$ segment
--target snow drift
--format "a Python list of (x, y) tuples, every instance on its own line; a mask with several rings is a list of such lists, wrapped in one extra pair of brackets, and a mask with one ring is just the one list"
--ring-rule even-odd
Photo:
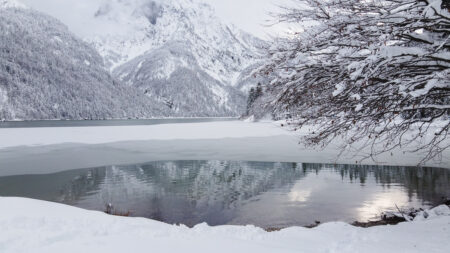
[(130, 251), (181, 252), (340, 252), (447, 252), (450, 245), (450, 210), (448, 206), (441, 206), (428, 212), (428, 217), (394, 226), (382, 226), (365, 229), (338, 222), (325, 224), (313, 229), (294, 227), (277, 232), (269, 233), (253, 226), (230, 226), (210, 227), (204, 223), (191, 229), (184, 226), (175, 226), (141, 218), (130, 218), (110, 216), (100, 212), (88, 211), (58, 204), (34, 200), (17, 198), (0, 198), (1, 215), (0, 220), (0, 251), (5, 252), (43, 252), (47, 253), (58, 252), (125, 252)]

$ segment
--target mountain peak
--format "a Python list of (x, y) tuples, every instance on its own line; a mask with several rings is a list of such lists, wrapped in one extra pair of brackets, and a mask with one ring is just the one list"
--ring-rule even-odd
[(251, 65), (259, 55), (259, 48), (264, 44), (260, 40), (232, 26), (227, 25), (217, 18), (213, 8), (204, 3), (188, 0), (167, 1), (151, 0), (136, 0), (130, 1), (114, 0), (104, 2), (95, 13), (95, 22), (105, 23), (105, 27), (113, 27), (113, 29), (105, 29), (93, 36), (88, 36), (86, 39), (95, 45), (99, 51), (105, 58), (111, 70), (146, 52), (160, 48), (170, 41), (185, 41), (187, 45), (192, 45), (192, 52), (198, 60), (201, 67), (212, 76), (220, 81), (229, 85), (233, 85), (233, 80), (244, 67)]

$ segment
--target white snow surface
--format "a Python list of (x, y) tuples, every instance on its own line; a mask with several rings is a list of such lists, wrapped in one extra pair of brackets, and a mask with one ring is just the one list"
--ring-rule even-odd
[(395, 226), (383, 226), (368, 228), (359, 228), (340, 222), (327, 223), (313, 229), (294, 227), (269, 233), (253, 226), (225, 226), (211, 227), (205, 224), (198, 225), (191, 229), (184, 226), (170, 225), (143, 218), (131, 218), (111, 216), (100, 212), (88, 211), (59, 204), (35, 200), (18, 198), (0, 198), (1, 213), (0, 218), (0, 251), (5, 253), (20, 252), (46, 253), (95, 252), (121, 253), (126, 252), (218, 252), (278, 252), (383, 252), (447, 252), (450, 245), (450, 209), (446, 206), (438, 207), (439, 211), (433, 212), (428, 218), (400, 224)]
[[(143, 163), (151, 161), (186, 160), (212, 160), (290, 162), (340, 164), (386, 165), (397, 166), (416, 166), (425, 154), (407, 152), (410, 148), (397, 149), (370, 159), (360, 160), (370, 152), (370, 147), (356, 146), (339, 156), (342, 149), (341, 143), (338, 139), (323, 149), (303, 146), (301, 137), (314, 130), (314, 127), (307, 127), (295, 132), (280, 126), (286, 122), (259, 122), (225, 121), (226, 122), (186, 123), (140, 126), (68, 127), (46, 128), (0, 128), (0, 176), (13, 175), (50, 173), (72, 169), (96, 167), (98, 166)], [(450, 148), (442, 152), (442, 159), (430, 160), (424, 165), (450, 169)]]
[(10, 128), (0, 129), (0, 149), (4, 148), (20, 146), (37, 146), (67, 143), (98, 144), (125, 141), (164, 140), (191, 140), (214, 139), (254, 137), (264, 137), (286, 135), (293, 135), (293, 134), (270, 122), (249, 123), (238, 121), (231, 121), (228, 122), (190, 123), (182, 124), (172, 124), (139, 126), (77, 127), (43, 128)]

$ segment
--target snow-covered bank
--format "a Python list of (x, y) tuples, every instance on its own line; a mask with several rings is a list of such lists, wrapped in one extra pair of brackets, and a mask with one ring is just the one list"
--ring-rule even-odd
[(0, 129), (0, 148), (14, 147), (19, 146), (37, 146), (67, 143), (97, 144), (127, 141), (160, 140), (187, 140), (210, 139), (236, 138), (249, 137), (263, 137), (285, 135), (293, 135), (293, 134), (272, 123), (248, 123), (239, 121), (221, 122), (173, 124), (138, 126), (100, 127), (78, 127), (56, 128), (10, 128)]
[(10, 253), (17, 252), (51, 253), (70, 252), (155, 252), (272, 252), (404, 252), (446, 252), (450, 246), (450, 210), (446, 205), (430, 211), (427, 219), (421, 218), (394, 226), (382, 226), (365, 229), (338, 222), (325, 224), (313, 229), (295, 227), (276, 232), (269, 233), (252, 226), (241, 227), (231, 226), (210, 227), (204, 224), (199, 225), (192, 229), (182, 226), (175, 226), (141, 218), (129, 218), (110, 216), (100, 212), (88, 211), (58, 204), (34, 200), (17, 198), (0, 198), (0, 252)]
[[(331, 145), (323, 149), (316, 149), (306, 148), (298, 143), (300, 139), (295, 133), (287, 131), (271, 122), (263, 123), (249, 123), (237, 121), (224, 122), (173, 124), (141, 126), (97, 127), (21, 128), (0, 129), (0, 176), (31, 174), (45, 174), (74, 169), (113, 165), (137, 164), (153, 161), (180, 160), (213, 160), (285, 162), (354, 164), (360, 161), (360, 155), (365, 153), (363, 149), (357, 151), (353, 154), (345, 155), (337, 158), (340, 150), (338, 145)], [(370, 159), (364, 160), (362, 164), (371, 165), (414, 166), (420, 162), (422, 155), (395, 150), (390, 154), (384, 154), (377, 157), (375, 161)], [(430, 161), (425, 165), (437, 167), (450, 168), (450, 150), (448, 149), (442, 154), (442, 160)]]

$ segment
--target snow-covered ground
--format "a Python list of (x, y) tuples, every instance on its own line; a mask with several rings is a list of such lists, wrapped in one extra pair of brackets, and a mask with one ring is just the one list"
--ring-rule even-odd
[(0, 198), (0, 252), (10, 253), (29, 252), (37, 253), (102, 252), (114, 253), (133, 252), (256, 252), (260, 253), (269, 252), (352, 252), (448, 252), (450, 245), (450, 208), (442, 205), (428, 212), (427, 219), (420, 217), (413, 221), (393, 226), (382, 226), (363, 229), (339, 222), (325, 224), (313, 229), (295, 227), (276, 232), (269, 233), (252, 226), (228, 226), (210, 227), (204, 223), (191, 229), (183, 226), (170, 225), (147, 219), (110, 216), (100, 212), (90, 211), (48, 202), (18, 198)]
[[(111, 165), (139, 164), (154, 161), (187, 160), (215, 160), (248, 161), (285, 162), (354, 164), (361, 161), (361, 155), (366, 154), (368, 150), (355, 148), (355, 154), (348, 154), (338, 157), (340, 150), (338, 143), (333, 144), (323, 149), (312, 149), (299, 144), (301, 140), (298, 133), (294, 133), (280, 127), (280, 123), (268, 122), (261, 122), (253, 123), (237, 121), (172, 124), (141, 126), (95, 127), (24, 128), (0, 129), (0, 176), (31, 174), (47, 174), (66, 170)], [(362, 161), (362, 164), (373, 165), (416, 166), (424, 155), (395, 150), (391, 153), (380, 155), (373, 160), (369, 159)], [(450, 149), (443, 153), (441, 160), (430, 161), (425, 165), (446, 168), (450, 168)]]
[(250, 123), (238, 121), (223, 121), (221, 122), (195, 123), (171, 124), (140, 126), (127, 126), (87, 127), (33, 128), (10, 128), (0, 129), (0, 148), (14, 147), (19, 146), (39, 146), (66, 143), (98, 144), (125, 141), (164, 140), (189, 140), (212, 139), (237, 138), (250, 137), (265, 137), (285, 135), (293, 135), (293, 134), (270, 122), (260, 123)]

